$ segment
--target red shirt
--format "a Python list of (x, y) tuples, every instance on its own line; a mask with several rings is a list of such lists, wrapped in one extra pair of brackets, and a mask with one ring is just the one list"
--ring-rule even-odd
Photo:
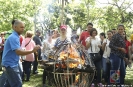
[(20, 35), (20, 47), (21, 45), (23, 40), (23, 36)]
[(87, 31), (86, 31), (82, 32), (82, 34), (80, 36), (80, 40), (82, 44), (82, 45), (86, 46), (86, 41), (85, 43), (86, 38), (90, 36), (90, 33)]
[(126, 53), (128, 53), (128, 47), (132, 45), (131, 44), (128, 40), (125, 40), (126, 46)]

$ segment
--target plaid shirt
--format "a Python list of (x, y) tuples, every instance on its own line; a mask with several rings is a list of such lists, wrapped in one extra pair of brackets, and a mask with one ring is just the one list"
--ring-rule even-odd
[(124, 54), (121, 50), (118, 50), (119, 47), (124, 48), (126, 48), (126, 46), (124, 38), (118, 33), (114, 34), (116, 35), (113, 35), (111, 40), (109, 46), (111, 49), (111, 53), (113, 53), (122, 58), (126, 57), (125, 56), (125, 52)]

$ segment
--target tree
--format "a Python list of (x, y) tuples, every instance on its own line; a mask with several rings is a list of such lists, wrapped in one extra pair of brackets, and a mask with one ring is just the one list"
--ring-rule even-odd
[(25, 31), (27, 30), (31, 30), (31, 29), (33, 26), (33, 20), (32, 20), (36, 10), (39, 8), (37, 7), (35, 7), (34, 4), (35, 2), (39, 7), (40, 2), (39, 2), (40, 0), (37, 1), (37, 0), (36, 1), (32, 0), (0, 0), (0, 7), (1, 5), (0, 10), (1, 14), (0, 12), (0, 19), (1, 17), (0, 21), (1, 23), (0, 27), (0, 31), (7, 31), (11, 29), (11, 23), (12, 19), (19, 19), (23, 21), (24, 21), (26, 26)]

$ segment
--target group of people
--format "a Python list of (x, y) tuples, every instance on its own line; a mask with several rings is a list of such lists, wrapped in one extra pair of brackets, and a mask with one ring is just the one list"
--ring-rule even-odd
[[(124, 83), (126, 72), (126, 67), (132, 64), (133, 58), (133, 37), (133, 33), (130, 38), (131, 41), (128, 40), (127, 37), (124, 25), (121, 24), (117, 26), (117, 29), (113, 29), (106, 32), (108, 33), (100, 33), (100, 36), (96, 36), (98, 35), (98, 33), (97, 29), (93, 28), (93, 24), (92, 23), (88, 23), (87, 26), (87, 30), (84, 31), (80, 34), (82, 35), (76, 35), (75, 33), (70, 37), (72, 38), (67, 38), (66, 34), (67, 32), (67, 26), (64, 25), (60, 27), (60, 38), (59, 36), (51, 47), (51, 45), (48, 41), (52, 42), (52, 40), (51, 35), (45, 43), (46, 44), (47, 43), (49, 46), (49, 50), (47, 49), (45, 49), (46, 48), (46, 45), (45, 45), (43, 49), (44, 49), (46, 50), (42, 52), (46, 52), (46, 56), (45, 53), (43, 54), (46, 58), (49, 55), (47, 51), (49, 51), (52, 49), (59, 48), (62, 43), (66, 43), (69, 42), (73, 43), (73, 42), (79, 45), (81, 45), (84, 50), (87, 51), (94, 64), (96, 68), (96, 72), (94, 80), (92, 82), (91, 87), (95, 87), (97, 85), (100, 87), (104, 87), (104, 85), (102, 83), (104, 79), (104, 84), (105, 84), (111, 87), (112, 85), (110, 84), (115, 84), (121, 86), (119, 87), (124, 87)], [(43, 75), (44, 79), (43, 81), (44, 87), (45, 87), (45, 80), (47, 72), (44, 71)], [(95, 59), (92, 58), (96, 57), (95, 58)], [(97, 55), (99, 56), (96, 56)], [(115, 78), (117, 79), (114, 79)]]
[[(11, 34), (6, 38), (5, 39), (3, 32), (1, 32), (0, 40), (1, 62), (2, 68), (0, 67), (1, 70), (3, 67), (3, 73), (1, 77), (5, 79), (5, 82), (0, 81), (0, 87), (22, 87), (22, 81), (25, 81), (25, 74), (26, 76), (26, 81), (29, 81), (30, 77), (31, 69), (31, 65), (33, 65), (33, 74), (37, 74), (38, 73), (37, 69), (39, 60), (47, 59), (50, 55), (51, 50), (55, 50), (59, 48), (62, 43), (75, 43), (81, 46), (88, 53), (94, 64), (96, 68), (96, 72), (95, 77), (92, 82), (91, 87), (95, 87), (95, 82), (100, 87), (104, 87), (102, 83), (102, 79), (104, 79), (105, 84), (109, 84), (108, 85), (116, 83), (116, 80), (114, 81), (111, 80), (112, 76), (111, 76), (110, 72), (118, 73), (119, 80), (117, 84), (122, 86), (123, 84), (124, 86), (124, 81), (126, 73), (126, 69), (127, 65), (131, 64), (133, 57), (133, 35), (131, 35), (131, 41), (128, 41), (127, 36), (126, 38), (126, 33), (124, 25), (118, 25), (117, 29), (113, 29), (106, 32), (108, 33), (100, 33), (100, 36), (97, 36), (98, 32), (96, 28), (93, 28), (93, 24), (92, 23), (88, 23), (87, 25), (87, 29), (80, 34), (82, 35), (77, 35), (74, 30), (70, 38), (67, 37), (67, 26), (62, 24), (59, 28), (59, 32), (57, 29), (53, 30), (48, 33), (47, 37), (43, 42), (40, 37), (41, 33), (40, 31), (36, 31), (36, 33), (34, 37), (33, 38), (33, 34), (31, 31), (27, 31), (25, 35), (22, 38), (22, 34), (24, 30), (25, 26), (25, 25), (22, 21), (18, 20), (13, 20), (12, 25), (12, 31), (11, 29), (9, 33), (6, 34)], [(46, 79), (47, 73), (44, 68), (43, 75), (43, 87), (46, 87)], [(98, 60), (92, 59), (94, 58), (99, 59)], [(97, 58), (96, 57), (98, 54)]]

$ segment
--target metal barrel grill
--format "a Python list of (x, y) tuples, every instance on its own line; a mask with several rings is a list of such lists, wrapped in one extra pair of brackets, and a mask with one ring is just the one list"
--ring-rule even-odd
[(95, 74), (95, 67), (87, 52), (86, 51), (82, 49), (83, 48), (74, 44), (68, 43), (69, 44), (64, 44), (61, 46), (54, 52), (50, 55), (49, 54), (50, 58), (49, 56), (49, 61), (44, 64), (52, 68), (50, 69), (52, 70), (47, 70), (49, 73), (48, 78), (50, 78), (51, 84), (54, 87), (89, 87), (92, 81)]

